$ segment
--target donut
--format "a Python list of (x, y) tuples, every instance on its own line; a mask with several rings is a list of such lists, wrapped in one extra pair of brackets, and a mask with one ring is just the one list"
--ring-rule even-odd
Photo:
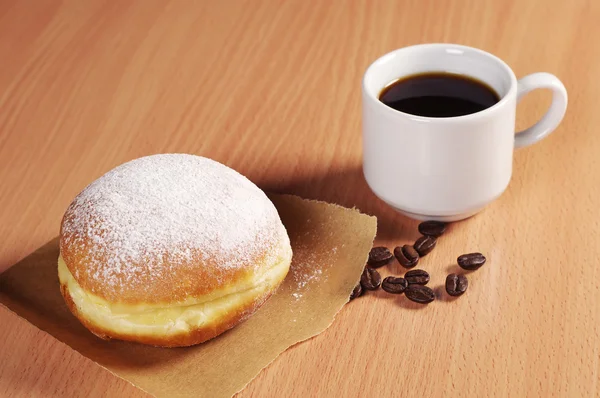
[(225, 165), (203, 157), (185, 154), (159, 154), (136, 159), (116, 167), (93, 182), (77, 195), (65, 212), (60, 229), (58, 272), (61, 293), (69, 309), (87, 329), (102, 339), (116, 339), (164, 347), (194, 346), (215, 337), (242, 322), (258, 310), (275, 291), (287, 275), (292, 255), (289, 237), (274, 205), (262, 191), (245, 177)]

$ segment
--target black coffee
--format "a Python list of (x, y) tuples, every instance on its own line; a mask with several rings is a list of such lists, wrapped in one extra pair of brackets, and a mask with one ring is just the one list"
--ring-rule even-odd
[(500, 99), (498, 95), (491, 87), (476, 79), (462, 75), (440, 72), (432, 72), (414, 75), (399, 79), (389, 84), (381, 92), (379, 98), (386, 105), (399, 111), (419, 116), (430, 117), (450, 117), (463, 116), (484, 110), (496, 104)]

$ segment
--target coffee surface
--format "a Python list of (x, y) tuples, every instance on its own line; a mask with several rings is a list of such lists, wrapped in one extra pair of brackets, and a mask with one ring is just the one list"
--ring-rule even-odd
[(414, 75), (402, 78), (392, 82), (385, 87), (380, 94), (379, 98), (385, 105), (402, 112), (425, 117), (454, 117), (467, 115), (482, 111), (496, 104), (500, 99), (497, 93), (485, 83), (467, 76), (441, 72)]

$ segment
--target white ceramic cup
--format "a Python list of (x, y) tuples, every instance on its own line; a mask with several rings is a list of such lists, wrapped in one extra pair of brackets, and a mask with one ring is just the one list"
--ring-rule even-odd
[[(451, 221), (463, 219), (475, 214), (503, 193), (511, 179), (514, 148), (530, 145), (545, 137), (557, 127), (565, 113), (568, 99), (565, 87), (556, 76), (546, 73), (535, 73), (518, 80), (508, 65), (494, 55), (474, 48), (451, 44), (425, 44), (398, 49), (383, 56), (370, 65), (365, 73), (362, 86), (363, 114), (363, 170), (367, 183), (376, 195), (395, 209), (412, 218)], [(425, 72), (445, 72), (466, 75), (482, 81), (494, 89), (502, 100), (482, 111), (464, 116), (442, 118), (422, 117), (400, 112), (379, 101), (381, 90), (396, 79)], [(547, 112), (535, 125), (515, 135), (515, 116), (517, 103), (526, 93), (539, 88), (552, 89), (552, 102)]]

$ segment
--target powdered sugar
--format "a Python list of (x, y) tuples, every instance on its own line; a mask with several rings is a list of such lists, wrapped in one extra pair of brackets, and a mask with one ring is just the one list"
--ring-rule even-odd
[(333, 247), (330, 253), (322, 253), (319, 255), (309, 250), (298, 250), (306, 255), (297, 255), (295, 262), (290, 269), (290, 273), (288, 277), (292, 282), (292, 297), (296, 300), (303, 298), (305, 292), (313, 286), (320, 283), (326, 283), (328, 279), (327, 271), (333, 262), (332, 259), (337, 252), (337, 247)]
[(91, 245), (87, 259), (87, 277), (113, 284), (123, 281), (142, 284), (169, 272), (165, 264), (174, 265), (185, 263), (198, 256), (216, 261), (223, 271), (249, 263), (259, 252), (281, 240), (284, 229), (272, 227), (281, 224), (276, 209), (263, 192), (242, 175), (219, 163), (202, 157), (182, 154), (164, 154), (145, 157), (128, 162), (110, 171), (83, 190), (72, 202), (64, 219), (61, 234), (65, 244), (85, 245), (87, 240)]

